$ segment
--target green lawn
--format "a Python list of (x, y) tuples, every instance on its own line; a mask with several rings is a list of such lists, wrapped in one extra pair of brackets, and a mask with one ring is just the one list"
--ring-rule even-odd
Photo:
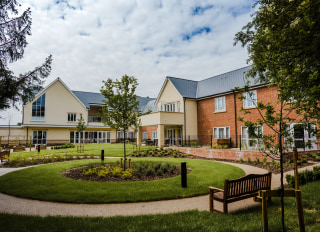
[[(135, 232), (146, 231), (150, 232), (161, 231), (171, 231), (175, 232), (180, 231), (228, 232), (233, 231), (243, 232), (262, 231), (262, 227), (261, 206), (231, 214), (224, 214), (194, 211), (188, 211), (179, 213), (158, 215), (128, 216), (127, 217), (121, 216), (105, 218), (101, 217), (92, 218), (88, 217), (42, 217), (8, 214), (0, 213), (0, 219), (1, 231), (12, 232), (32, 232), (36, 231), (57, 232), (63, 231), (74, 232), (130, 231)], [(313, 232), (320, 231), (320, 199), (319, 195), (320, 187), (320, 180), (301, 187), (302, 193), (306, 231)], [(271, 205), (268, 206), (269, 216), (269, 231), (281, 231), (280, 200), (274, 197)], [(298, 231), (296, 208), (294, 205), (294, 198), (287, 198), (285, 201), (285, 215), (287, 231)]]
[[(10, 158), (28, 158), (30, 157), (41, 158), (46, 155), (62, 155), (85, 156), (100, 156), (101, 154), (101, 150), (104, 150), (104, 154), (105, 156), (116, 157), (122, 157), (124, 152), (124, 149), (123, 144), (119, 143), (114, 143), (116, 144), (84, 144), (84, 152), (81, 153), (77, 152), (77, 145), (73, 148), (54, 150), (42, 150), (41, 149), (40, 154), (36, 151), (31, 151), (31, 153), (27, 147), (26, 152), (15, 152), (10, 154)], [(126, 149), (127, 155), (131, 155), (133, 151), (133, 144), (126, 144)], [(140, 149), (143, 150), (151, 149), (155, 149), (156, 147), (141, 146)]]
[[(234, 166), (211, 161), (187, 159), (187, 167), (193, 170), (187, 175), (188, 183), (188, 188), (181, 188), (181, 176), (154, 181), (116, 182), (95, 182), (74, 180), (62, 177), (60, 173), (71, 168), (88, 165), (90, 163), (100, 163), (100, 160), (85, 160), (69, 161), (38, 166), (25, 169), (10, 173), (0, 177), (0, 192), (20, 197), (50, 201), (78, 203), (109, 203), (150, 201), (168, 199), (174, 199), (207, 194), (209, 192), (208, 187), (210, 185), (222, 188), (226, 178), (232, 179), (237, 178), (245, 174), (243, 170)], [(171, 158), (134, 158), (131, 162), (142, 161), (150, 163), (166, 163), (179, 164), (185, 159)], [(105, 162), (113, 162), (119, 159), (106, 159)]]

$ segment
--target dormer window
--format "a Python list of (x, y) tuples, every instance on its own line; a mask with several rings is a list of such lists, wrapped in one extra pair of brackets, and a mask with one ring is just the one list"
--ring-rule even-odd
[(45, 118), (45, 103), (46, 93), (44, 93), (32, 103), (32, 120), (39, 121), (43, 121)]

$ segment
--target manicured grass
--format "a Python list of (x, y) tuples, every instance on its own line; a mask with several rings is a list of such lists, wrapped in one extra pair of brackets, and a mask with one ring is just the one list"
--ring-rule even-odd
[[(181, 198), (207, 194), (209, 185), (223, 188), (224, 179), (228, 178), (232, 179), (237, 178), (245, 174), (243, 170), (233, 166), (212, 161), (187, 159), (187, 167), (193, 170), (187, 175), (188, 184), (188, 188), (181, 188), (181, 176), (154, 181), (116, 182), (95, 182), (74, 180), (62, 177), (60, 173), (71, 168), (88, 165), (90, 163), (101, 163), (97, 160), (84, 160), (70, 161), (37, 166), (10, 173), (0, 177), (0, 192), (20, 197), (50, 201), (80, 203), (101, 203), (132, 202), (149, 201)], [(151, 163), (165, 163), (180, 164), (183, 159), (173, 158), (134, 158), (131, 162), (144, 161)], [(113, 162), (119, 159), (106, 159), (105, 162)]]
[[(157, 231), (201, 231), (222, 232), (237, 231), (241, 232), (262, 231), (262, 225), (261, 206), (242, 211), (240, 211), (235, 214), (224, 214), (194, 211), (188, 211), (179, 213), (158, 215), (129, 216), (127, 217), (122, 216), (106, 218), (98, 217), (94, 218), (84, 217), (41, 217), (6, 214), (0, 213), (0, 219), (1, 231), (11, 232), (15, 231), (24, 232), (35, 231), (58, 232), (63, 231), (76, 232), (89, 231), (95, 232), (106, 231), (146, 231), (150, 232)], [(320, 201), (319, 194), (320, 182), (318, 181), (301, 187), (302, 191), (303, 205), (305, 210), (304, 214), (306, 230), (311, 232), (320, 231)], [(281, 231), (280, 198), (274, 198), (271, 205), (268, 206), (269, 216), (268, 221), (269, 227), (269, 231)], [(298, 231), (296, 208), (294, 205), (294, 198), (285, 198), (285, 215), (287, 231)]]
[[(116, 157), (123, 157), (124, 149), (123, 144), (121, 143), (116, 143), (114, 144), (84, 144), (84, 152), (80, 152), (82, 153), (77, 152), (77, 145), (73, 148), (53, 150), (41, 150), (39, 155), (37, 151), (29, 151), (29, 148), (25, 149), (28, 151), (24, 152), (15, 152), (10, 154), (10, 158), (28, 158), (30, 157), (41, 158), (46, 155), (61, 155), (84, 156), (100, 156), (101, 154), (101, 150), (104, 150), (104, 154), (105, 156)], [(126, 144), (126, 151), (127, 155), (131, 155), (133, 151), (133, 148), (134, 144)], [(141, 146), (140, 149), (143, 150), (151, 149), (155, 149), (155, 147), (143, 146)]]

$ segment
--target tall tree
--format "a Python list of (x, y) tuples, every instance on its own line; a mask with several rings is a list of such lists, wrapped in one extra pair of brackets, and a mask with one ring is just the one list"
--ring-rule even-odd
[(16, 0), (0, 0), (0, 90), (0, 111), (17, 105), (15, 104), (20, 101), (26, 102), (34, 97), (34, 94), (38, 92), (40, 89), (44, 79), (50, 74), (51, 68), (52, 56), (50, 55), (41, 66), (37, 67), (33, 70), (17, 76), (8, 68), (8, 63), (11, 63), (23, 58), (24, 50), (27, 45), (26, 37), (31, 34), (31, 12), (30, 8), (26, 9), (19, 17), (17, 8), (18, 4)]
[(135, 93), (138, 84), (136, 77), (124, 75), (120, 80), (116, 79), (114, 82), (110, 77), (107, 81), (103, 81), (104, 85), (101, 89), (101, 93), (106, 99), (102, 101), (106, 104), (106, 107), (102, 108), (102, 122), (107, 125), (116, 130), (124, 133), (124, 138), (123, 142), (124, 146), (124, 171), (126, 167), (126, 133), (128, 132), (129, 128), (136, 125), (138, 120), (138, 113), (137, 115), (139, 101), (138, 103), (137, 99), (137, 95)]
[(320, 0), (258, 0), (254, 5), (257, 9), (253, 15), (252, 20), (239, 32), (235, 35), (235, 45), (239, 42), (244, 46), (246, 46), (249, 54), (248, 62), (252, 62), (252, 69), (248, 74), (253, 77), (258, 75), (260, 79), (268, 82), (272, 85), (275, 84), (279, 86), (281, 90), (280, 94), (284, 102), (294, 98), (293, 105), (298, 112), (303, 112), (308, 117), (313, 117), (320, 118), (320, 106), (319, 102), (320, 88), (320, 78), (319, 74), (320, 64), (320, 19), (319, 15), (320, 7)]

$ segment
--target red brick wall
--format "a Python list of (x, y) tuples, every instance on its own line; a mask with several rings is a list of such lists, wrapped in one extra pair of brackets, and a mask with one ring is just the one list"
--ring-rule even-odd
[(148, 139), (151, 139), (151, 132), (156, 131), (157, 131), (157, 127), (142, 127), (142, 134), (144, 132), (148, 132)]
[[(239, 145), (239, 137), (241, 134), (241, 127), (245, 124), (237, 119), (240, 117), (244, 117), (244, 120), (255, 121), (262, 118), (257, 109), (251, 108), (250, 110), (251, 114), (245, 114), (245, 112), (249, 110), (240, 111), (243, 104), (242, 100), (238, 99), (243, 93), (236, 93), (236, 107), (237, 113), (235, 116), (234, 97), (234, 93), (225, 95), (226, 112), (215, 112), (214, 102), (214, 98), (210, 98), (198, 101), (198, 133), (201, 144), (210, 144), (210, 135), (213, 135), (213, 127), (230, 127), (230, 132), (231, 140), (234, 147), (236, 143), (236, 133), (238, 137), (238, 147)], [(263, 87), (256, 89), (257, 93), (257, 101), (260, 102), (261, 101), (265, 104), (269, 102), (275, 106), (276, 112), (278, 112), (281, 104), (277, 103), (277, 98), (278, 88), (275, 86), (271, 87)], [(273, 134), (273, 130), (264, 124), (263, 129), (263, 134)], [(298, 122), (299, 118), (293, 111), (289, 116), (292, 118), (296, 118), (295, 122)], [(237, 126), (237, 133), (235, 127), (235, 119)]]

